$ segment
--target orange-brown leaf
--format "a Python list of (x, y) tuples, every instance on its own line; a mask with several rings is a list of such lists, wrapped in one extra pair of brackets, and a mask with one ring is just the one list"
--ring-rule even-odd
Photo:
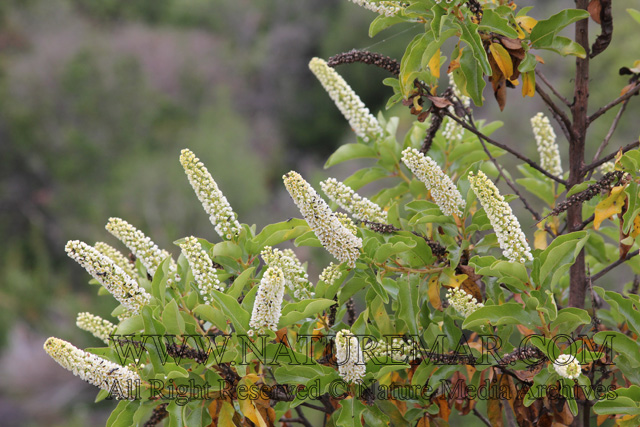
[(528, 97), (533, 97), (535, 93), (535, 74), (533, 70), (523, 74), (522, 77), (523, 82), (522, 89), (522, 93), (523, 97), (530, 96)]
[(594, 229), (598, 230), (602, 222), (606, 219), (616, 214), (620, 213), (624, 205), (626, 198), (626, 194), (624, 191), (625, 186), (617, 186), (612, 188), (610, 195), (605, 199), (599, 202), (595, 209), (594, 218)]
[(602, 6), (600, 0), (591, 0), (589, 4), (588, 5), (587, 10), (589, 13), (591, 17), (597, 24), (601, 24), (601, 14)]

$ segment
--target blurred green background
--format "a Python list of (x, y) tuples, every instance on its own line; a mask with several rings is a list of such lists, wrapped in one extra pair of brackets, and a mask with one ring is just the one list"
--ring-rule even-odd
[[(180, 150), (188, 146), (204, 161), (243, 222), (261, 226), (299, 214), (281, 186), (281, 175), (294, 167), (315, 183), (327, 173), (320, 171), (326, 156), (339, 145), (356, 137), (306, 66), (313, 56), (327, 57), (352, 48), (368, 48), (399, 59), (419, 26), (395, 27), (372, 40), (367, 37), (368, 23), (376, 16), (345, 0), (218, 0), (0, 0), (0, 280), (0, 425), (103, 425), (113, 403), (91, 404), (96, 391), (56, 366), (41, 349), (45, 339), (52, 334), (85, 347), (99, 344), (75, 327), (75, 314), (84, 310), (107, 317), (115, 304), (108, 298), (97, 298), (85, 272), (64, 254), (64, 244), (71, 239), (117, 243), (103, 228), (110, 216), (121, 216), (145, 232), (160, 246), (178, 254), (171, 242), (190, 233), (215, 241), (216, 235), (188, 183), (178, 160)], [(618, 76), (618, 68), (629, 64), (629, 52), (639, 53), (631, 35), (637, 28), (619, 5), (613, 5), (616, 22), (613, 47), (597, 58), (593, 65), (591, 105), (601, 105), (617, 96), (626, 80)], [(486, 108), (477, 111), (476, 117), (503, 120), (507, 125), (495, 135), (533, 157), (537, 155), (528, 119), (544, 107), (537, 99), (523, 102), (518, 89), (510, 92), (506, 112), (500, 113), (488, 90)], [(382, 109), (391, 91), (380, 83), (386, 73), (362, 64), (338, 69), (374, 113)], [(559, 60), (543, 53), (549, 60), (543, 70), (562, 89), (569, 88), (574, 59)], [(618, 147), (638, 138), (636, 122), (623, 122), (609, 146)], [(595, 128), (589, 139), (589, 159), (605, 134), (614, 110)], [(533, 16), (542, 17), (549, 1), (538, 1)], [(394, 111), (402, 116), (402, 130), (413, 120), (403, 109)], [(637, 102), (628, 108), (627, 118), (639, 115)], [(343, 179), (350, 170), (338, 168), (329, 173)], [(526, 234), (532, 221), (522, 214)], [(315, 255), (301, 251), (303, 260)], [(311, 269), (312, 279), (321, 267)], [(560, 136), (562, 154), (567, 151)]]

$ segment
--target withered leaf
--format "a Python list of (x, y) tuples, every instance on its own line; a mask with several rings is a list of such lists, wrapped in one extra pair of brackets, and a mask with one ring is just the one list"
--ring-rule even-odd
[(601, 24), (601, 14), (602, 6), (600, 0), (591, 0), (587, 8), (587, 10), (589, 13), (591, 17), (597, 24)]

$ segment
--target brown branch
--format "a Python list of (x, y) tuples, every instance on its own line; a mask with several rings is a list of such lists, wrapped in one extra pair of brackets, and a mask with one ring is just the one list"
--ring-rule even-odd
[(565, 112), (560, 109), (553, 101), (540, 85), (536, 85), (535, 89), (545, 103), (550, 109), (555, 119), (559, 124), (564, 134), (568, 141), (570, 141), (573, 139), (571, 133), (572, 126), (571, 122)]
[(640, 253), (640, 250), (636, 250), (636, 251), (629, 253), (625, 258), (621, 259), (619, 259), (609, 265), (592, 277), (592, 281), (596, 281), (597, 280), (616, 267), (621, 264), (627, 261), (636, 256)]
[[(617, 127), (622, 115), (624, 112), (628, 103), (628, 100), (622, 103), (622, 105), (616, 116), (613, 121), (608, 132), (603, 141), (597, 150), (593, 158), (592, 162), (596, 161), (606, 146), (607, 146)], [(587, 178), (589, 180), (591, 176), (595, 170), (591, 170)]]
[(474, 407), (473, 410), (473, 414), (481, 420), (486, 426), (491, 427), (492, 427), (492, 425), (488, 419), (483, 415)]
[(623, 154), (630, 150), (640, 146), (640, 141), (636, 141), (629, 144), (619, 150), (608, 155), (601, 159), (586, 166), (582, 170), (583, 174), (602, 165), (603, 164), (615, 158), (620, 150)]
[(445, 110), (445, 115), (453, 119), (463, 127), (486, 141), (486, 142), (504, 150), (523, 161), (549, 178), (557, 182), (566, 186), (568, 182), (551, 174), (542, 168), (535, 162), (514, 150), (510, 147), (504, 144), (498, 142), (487, 136), (470, 126), (464, 121)]
[(600, 5), (601, 7), (599, 19), (600, 19), (601, 32), (596, 39), (591, 48), (590, 58), (593, 58), (597, 55), (605, 50), (609, 45), (612, 39), (613, 31), (612, 6), (612, 0), (599, 0)]
[(547, 79), (543, 73), (538, 69), (536, 68), (535, 72), (536, 74), (546, 85), (553, 93), (553, 94), (567, 106), (570, 108), (571, 104), (563, 95), (561, 95)]
[(623, 95), (617, 98), (599, 109), (590, 116), (588, 117), (587, 124), (588, 126), (592, 123), (598, 118), (611, 109), (620, 103), (625, 101), (629, 99), (640, 91), (640, 83), (636, 83), (635, 86), (630, 89)]

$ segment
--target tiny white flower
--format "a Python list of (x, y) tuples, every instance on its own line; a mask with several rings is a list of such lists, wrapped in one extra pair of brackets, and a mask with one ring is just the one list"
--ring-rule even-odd
[(281, 313), (281, 308), (284, 296), (285, 282), (283, 271), (277, 267), (269, 267), (264, 274), (258, 289), (255, 300), (249, 325), (252, 329), (258, 332), (263, 332), (269, 329), (276, 332)]
[(603, 175), (605, 175), (607, 173), (616, 171), (615, 170), (615, 162), (611, 161), (603, 164), (599, 167), (599, 172)]
[(81, 329), (91, 333), (93, 335), (107, 344), (109, 344), (109, 337), (116, 332), (117, 326), (105, 319), (87, 312), (82, 312), (77, 315), (76, 325)]
[(356, 219), (362, 221), (368, 221), (382, 223), (387, 223), (387, 213), (382, 210), (378, 205), (361, 196), (343, 183), (333, 178), (330, 178), (320, 183), (322, 190), (327, 196), (330, 199), (339, 205), (343, 209), (348, 212)]
[(151, 296), (132, 278), (111, 260), (87, 244), (76, 240), (68, 242), (65, 248), (68, 255), (77, 262), (112, 294), (129, 312), (119, 316), (121, 319), (129, 317), (133, 314), (138, 314), (143, 306), (150, 302)]
[(456, 289), (451, 289), (447, 292), (446, 297), (450, 305), (459, 313), (464, 317), (467, 317), (479, 308), (484, 307), (484, 304), (477, 301), (477, 299), (463, 290), (459, 288), (454, 288)]
[(540, 157), (541, 167), (554, 176), (562, 176), (563, 171), (562, 168), (558, 145), (556, 142), (556, 136), (548, 118), (543, 113), (539, 112), (531, 119), (531, 123)]
[(283, 177), (286, 188), (315, 234), (327, 251), (342, 262), (347, 262), (350, 267), (355, 267), (355, 262), (359, 258), (363, 240), (354, 235), (352, 231), (343, 225), (338, 217), (333, 213), (328, 205), (317, 193), (297, 172), (291, 171)]
[(308, 279), (308, 274), (300, 261), (291, 249), (286, 249), (283, 251), (275, 249), (270, 246), (266, 246), (261, 253), (262, 258), (267, 266), (272, 267), (277, 267), (281, 269), (284, 275), (286, 285), (296, 299), (304, 299), (313, 297), (313, 292), (310, 288), (311, 284)]
[(495, 232), (504, 255), (511, 262), (523, 263), (527, 260), (532, 260), (531, 251), (524, 234), (521, 229), (518, 219), (514, 216), (510, 206), (505, 200), (491, 180), (489, 180), (483, 172), (479, 171), (477, 176), (469, 173), (469, 180), (472, 189), (480, 201)]
[(446, 215), (456, 215), (461, 216), (466, 204), (458, 190), (451, 180), (442, 170), (435, 161), (428, 156), (426, 156), (414, 148), (407, 148), (402, 153), (402, 161), (427, 188), (431, 192), (431, 196), (441, 210)]
[(400, 12), (404, 9), (404, 3), (399, 1), (387, 1), (357, 0), (350, 0), (354, 3), (364, 8), (382, 15), (389, 17), (394, 16)]
[[(448, 141), (455, 142), (462, 142), (464, 135), (464, 128), (454, 120), (448, 117), (445, 117), (444, 122), (444, 128), (442, 132), (443, 137)], [(449, 85), (452, 87), (454, 95), (460, 100), (464, 107), (468, 108), (470, 105), (470, 98), (462, 93), (456, 84), (453, 77), (453, 72), (449, 76)], [(449, 106), (448, 110), (451, 114), (455, 114), (455, 110), (453, 106)]]
[(128, 274), (132, 277), (136, 277), (136, 272), (134, 268), (134, 264), (129, 261), (121, 252), (104, 242), (96, 242), (94, 246), (98, 251), (109, 258), (117, 265), (121, 268)]
[(318, 58), (313, 58), (309, 64), (309, 68), (316, 76), (324, 88), (343, 115), (348, 121), (355, 133), (366, 141), (371, 137), (375, 137), (381, 135), (383, 131), (375, 117), (371, 114), (369, 110), (342, 77), (322, 59)]
[(192, 272), (200, 293), (206, 303), (209, 304), (212, 302), (212, 290), (224, 291), (224, 289), (219, 280), (216, 274), (217, 270), (213, 266), (212, 260), (207, 253), (202, 247), (197, 238), (190, 236), (185, 239), (184, 242), (179, 245), (183, 254), (188, 261)]
[(342, 274), (339, 270), (341, 264), (334, 264), (332, 261), (329, 266), (324, 269), (319, 276), (319, 280), (325, 282), (329, 286), (333, 285), (334, 283)]
[(184, 148), (181, 152), (180, 161), (192, 186), (215, 228), (216, 232), (225, 240), (229, 240), (234, 236), (239, 233), (241, 227), (236, 214), (232, 209), (227, 199), (218, 187), (212, 176), (202, 162), (197, 158), (193, 152)]
[(132, 370), (95, 355), (79, 349), (68, 342), (51, 336), (44, 344), (44, 350), (60, 365), (85, 381), (102, 389), (111, 392), (116, 399), (136, 399), (136, 389), (140, 383), (141, 379), (137, 373)]
[(343, 329), (336, 334), (335, 342), (336, 348), (336, 358), (340, 375), (345, 381), (349, 383), (361, 381), (366, 373), (366, 367), (362, 351), (357, 338), (348, 329)]
[[(157, 245), (148, 237), (142, 232), (121, 218), (113, 217), (109, 219), (105, 229), (125, 244), (129, 249), (141, 262), (147, 270), (152, 277), (160, 265), (165, 259), (172, 256), (167, 251), (159, 249)], [(171, 259), (171, 265), (175, 271), (175, 262)]]
[(569, 379), (576, 379), (580, 376), (581, 372), (581, 365), (573, 355), (563, 354), (558, 357), (553, 363), (553, 366), (555, 370), (561, 377)]

